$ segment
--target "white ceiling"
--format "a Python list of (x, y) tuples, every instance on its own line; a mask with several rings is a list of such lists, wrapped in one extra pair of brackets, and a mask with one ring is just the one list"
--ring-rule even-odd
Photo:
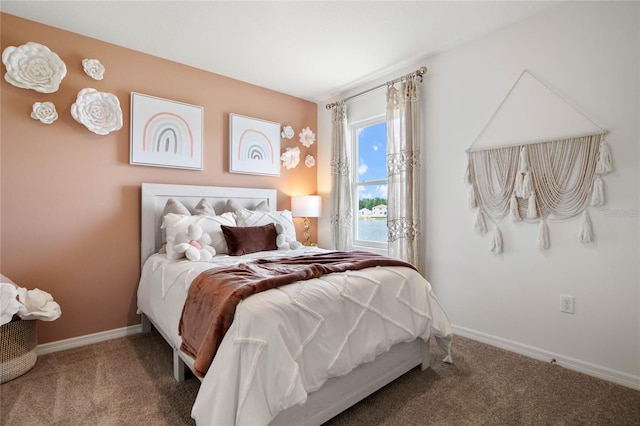
[(1, 0), (0, 9), (4, 12), (170, 60), (313, 101), (320, 102), (375, 77), (388, 73), (435, 53), (450, 48), (558, 5), (558, 2), (523, 1), (197, 1), (13, 1)]

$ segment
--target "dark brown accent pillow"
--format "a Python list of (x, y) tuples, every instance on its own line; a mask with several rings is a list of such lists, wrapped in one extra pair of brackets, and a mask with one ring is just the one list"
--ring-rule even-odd
[(228, 247), (229, 255), (237, 256), (262, 251), (273, 250), (277, 250), (276, 242), (277, 234), (275, 224), (270, 223), (262, 226), (251, 226), (245, 227), (221, 225), (221, 229), (223, 233)]

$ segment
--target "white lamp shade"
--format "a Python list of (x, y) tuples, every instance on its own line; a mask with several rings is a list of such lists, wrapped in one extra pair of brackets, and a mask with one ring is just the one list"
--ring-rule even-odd
[(320, 217), (321, 209), (321, 197), (317, 195), (299, 195), (297, 196), (292, 196), (291, 200), (292, 214), (293, 217)]

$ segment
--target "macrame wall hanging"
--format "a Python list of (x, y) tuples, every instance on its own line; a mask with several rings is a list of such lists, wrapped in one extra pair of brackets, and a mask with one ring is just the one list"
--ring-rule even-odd
[[(500, 225), (503, 220), (538, 224), (537, 247), (546, 251), (550, 246), (548, 221), (564, 221), (581, 215), (577, 233), (579, 242), (588, 243), (595, 241), (589, 214), (590, 206), (602, 206), (605, 202), (603, 176), (613, 170), (611, 151), (604, 138), (607, 132), (541, 81), (525, 70), (517, 80), (469, 149), (465, 181), (470, 187), (469, 206), (476, 210), (475, 231), (482, 234), (491, 232), (490, 249), (495, 254), (503, 253), (503, 242)], [(568, 112), (576, 116), (565, 120), (569, 122), (581, 120), (589, 124), (590, 129), (575, 136), (556, 138), (537, 137), (535, 141), (515, 145), (507, 143), (497, 147), (485, 148), (473, 147), (504, 106), (520, 108), (534, 95), (520, 93), (520, 99), (509, 100), (519, 83), (543, 93), (534, 104), (534, 112), (520, 111), (520, 118), (515, 118), (514, 114), (505, 114), (510, 123), (509, 128), (514, 128), (514, 121), (519, 124), (532, 116), (537, 116), (528, 124), (544, 131), (554, 126), (543, 121), (556, 122), (563, 121)], [(555, 98), (556, 106), (545, 110), (543, 100)], [(503, 140), (508, 140), (511, 135), (502, 135)]]

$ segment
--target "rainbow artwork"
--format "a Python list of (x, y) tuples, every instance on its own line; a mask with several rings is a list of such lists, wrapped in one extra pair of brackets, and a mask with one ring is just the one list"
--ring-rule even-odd
[(267, 135), (260, 131), (252, 129), (247, 129), (241, 133), (237, 149), (237, 160), (250, 160), (260, 162), (264, 162), (269, 164), (273, 164), (275, 160), (273, 147)]
[(233, 173), (261, 174), (272, 176), (280, 176), (280, 124), (264, 120), (234, 114), (230, 114), (230, 128), (229, 171)]
[(186, 120), (177, 114), (169, 112), (160, 112), (153, 115), (145, 122), (142, 137), (142, 148), (143, 152), (148, 152), (161, 153), (167, 155), (183, 156), (194, 157), (194, 137), (190, 127)]

